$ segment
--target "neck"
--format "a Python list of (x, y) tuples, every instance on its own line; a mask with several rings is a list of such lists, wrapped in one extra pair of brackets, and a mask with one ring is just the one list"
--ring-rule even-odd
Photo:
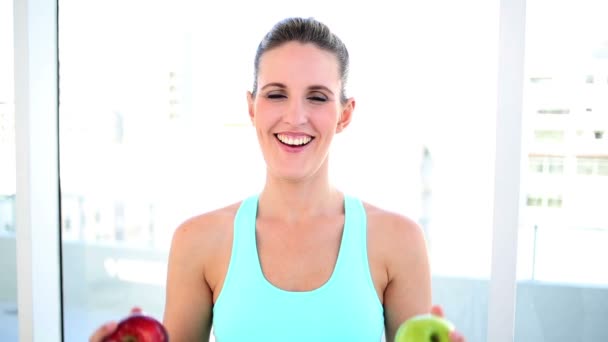
[(281, 179), (268, 174), (264, 188), (260, 194), (258, 206), (258, 217), (283, 220), (283, 221), (294, 222), (308, 218), (333, 215), (343, 212), (343, 195), (329, 183), (327, 172), (323, 173), (320, 169), (320, 174), (306, 179), (297, 181)]

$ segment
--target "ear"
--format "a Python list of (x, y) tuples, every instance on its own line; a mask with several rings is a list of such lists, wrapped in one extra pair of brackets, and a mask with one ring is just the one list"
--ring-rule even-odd
[(336, 129), (336, 133), (340, 133), (341, 132), (350, 124), (355, 107), (355, 102), (354, 98), (349, 98), (346, 103), (347, 104), (342, 105), (342, 109), (339, 121), (338, 122)]
[(255, 99), (253, 95), (250, 91), (247, 91), (247, 95), (248, 111), (250, 119), (252, 124), (254, 124), (254, 103)]

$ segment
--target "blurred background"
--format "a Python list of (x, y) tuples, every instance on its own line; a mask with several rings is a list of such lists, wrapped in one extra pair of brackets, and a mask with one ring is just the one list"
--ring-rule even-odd
[[(358, 101), (352, 125), (337, 137), (330, 156), (332, 181), (348, 193), (415, 219), (424, 228), (431, 254), (434, 302), (440, 303), (470, 342), (486, 341), (488, 290), (491, 269), (499, 12), (497, 0), (434, 1), (399, 4), (389, 1), (221, 2), (114, 0), (59, 0), (59, 124), (64, 315), (65, 341), (83, 341), (102, 322), (124, 316), (134, 304), (160, 319), (163, 313), (167, 254), (173, 230), (187, 218), (237, 201), (262, 189), (265, 170), (253, 128), (249, 125), (245, 94), (253, 84), (253, 60), (257, 44), (274, 23), (288, 16), (312, 16), (329, 25), (347, 45), (352, 59), (347, 94)], [(527, 0), (520, 219), (517, 268), (516, 341), (571, 341), (608, 340), (608, 268), (608, 217), (606, 213), (608, 188), (608, 28), (603, 14), (608, 13), (608, 3), (588, 0)], [(0, 255), (0, 341), (18, 341), (15, 246), (15, 134), (13, 74), (13, 1), (0, 0)]]

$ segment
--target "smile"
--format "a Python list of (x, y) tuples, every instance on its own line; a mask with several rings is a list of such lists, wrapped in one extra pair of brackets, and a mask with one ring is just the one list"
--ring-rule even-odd
[(305, 135), (296, 137), (287, 135), (285, 134), (277, 133), (279, 134), (275, 134), (275, 135), (280, 142), (288, 146), (293, 146), (297, 147), (304, 146), (311, 142), (314, 138), (310, 136)]

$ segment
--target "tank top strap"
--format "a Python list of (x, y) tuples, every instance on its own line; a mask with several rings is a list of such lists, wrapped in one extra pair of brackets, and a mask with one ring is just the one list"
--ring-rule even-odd
[(258, 194), (246, 198), (242, 202), (234, 218), (233, 233), (233, 242), (231, 260), (225, 283), (229, 281), (229, 277), (235, 274), (242, 279), (254, 279), (260, 276), (256, 271), (259, 267), (258, 262), (256, 240), (256, 222), (258, 202)]
[(344, 194), (345, 215), (344, 230), (343, 234), (345, 234), (340, 253), (344, 253), (343, 258), (343, 269), (349, 270), (349, 276), (353, 277), (353, 272), (358, 274), (361, 279), (366, 279), (368, 283), (364, 286), (373, 291), (375, 297), (375, 289), (369, 267), (367, 244), (367, 215), (362, 201), (359, 198)]

